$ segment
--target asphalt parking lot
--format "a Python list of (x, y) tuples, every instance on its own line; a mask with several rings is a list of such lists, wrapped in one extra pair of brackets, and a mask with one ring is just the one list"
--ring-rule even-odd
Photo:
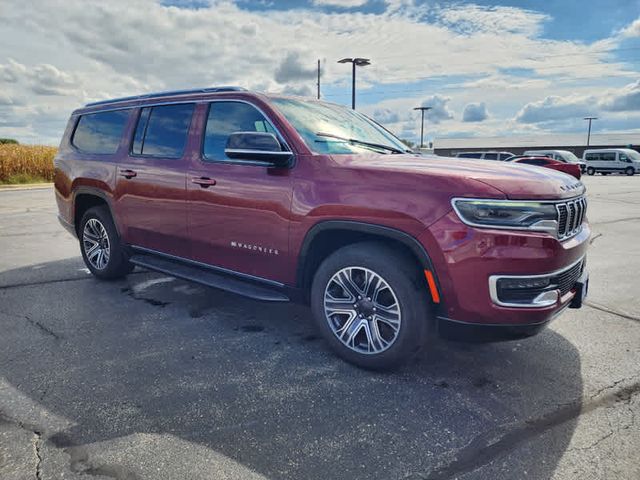
[(0, 192), (0, 478), (5, 479), (385, 479), (570, 479), (640, 479), (640, 339), (640, 176), (585, 177), (589, 198), (589, 216), (594, 232), (588, 263), (591, 276), (589, 304), (579, 311), (569, 310), (536, 338), (493, 344), (468, 344), (440, 341), (411, 364), (394, 373), (379, 374), (360, 370), (335, 358), (315, 333), (307, 307), (263, 304), (139, 269), (120, 282), (99, 282), (85, 271), (76, 241), (57, 223), (52, 188)]

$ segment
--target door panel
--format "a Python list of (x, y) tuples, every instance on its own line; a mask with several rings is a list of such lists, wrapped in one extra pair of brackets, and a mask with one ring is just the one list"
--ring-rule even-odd
[(254, 162), (228, 159), (224, 153), (224, 145), (229, 134), (238, 131), (249, 131), (276, 132), (272, 124), (262, 112), (250, 103), (230, 100), (211, 102), (210, 106), (200, 105), (203, 135), (200, 142), (203, 147), (202, 154), (193, 157), (187, 176), (188, 212), (188, 228), (191, 241), (191, 258), (197, 261), (258, 277), (284, 283), (287, 275), (280, 266), (285, 263), (289, 252), (288, 242), (292, 188), (290, 169), (273, 168)]
[(186, 189), (187, 151), (191, 136), (190, 127), (194, 109), (193, 103), (142, 108), (132, 138), (131, 153), (122, 160), (117, 167), (116, 206), (125, 226), (123, 235), (127, 243), (178, 256), (188, 257), (189, 251), (187, 228), (187, 208)]

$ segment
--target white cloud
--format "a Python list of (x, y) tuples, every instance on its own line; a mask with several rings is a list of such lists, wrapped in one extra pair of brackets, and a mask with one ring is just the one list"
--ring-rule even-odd
[(600, 102), (601, 108), (605, 110), (622, 112), (627, 111), (640, 111), (640, 79), (634, 83), (632, 83), (617, 91), (612, 92), (608, 92)]
[(438, 95), (434, 95), (422, 101), (421, 106), (426, 107), (431, 107), (431, 109), (425, 112), (425, 118), (431, 122), (437, 124), (443, 121), (452, 119), (454, 116), (448, 105), (452, 98)]
[(470, 103), (465, 106), (463, 113), (463, 122), (482, 122), (488, 118), (488, 114), (486, 105), (483, 101), (479, 103)]
[(550, 18), (544, 14), (519, 8), (506, 6), (483, 6), (472, 4), (462, 5), (448, 5), (436, 9), (436, 16), (439, 21), (459, 32), (464, 34), (485, 33), (500, 35), (507, 33), (516, 33), (530, 36), (537, 34), (541, 29), (543, 23)]
[(324, 6), (331, 6), (345, 8), (353, 8), (362, 6), (368, 3), (369, 0), (313, 0), (313, 5)]
[(579, 118), (594, 113), (594, 105), (597, 101), (592, 97), (582, 97), (578, 96), (562, 97), (553, 95), (547, 97), (542, 100), (526, 104), (516, 115), (516, 121), (523, 123), (544, 123), (569, 118)]
[(621, 30), (619, 34), (621, 38), (631, 38), (640, 37), (640, 17), (626, 27)]
[(279, 65), (275, 71), (274, 78), (276, 82), (281, 83), (305, 81), (317, 78), (317, 69), (309, 66), (309, 62), (303, 63), (308, 59), (308, 55), (306, 58), (299, 52), (289, 52)]
[(382, 124), (391, 124), (396, 123), (400, 121), (400, 117), (399, 113), (388, 108), (382, 108), (374, 110), (373, 115), (373, 119)]

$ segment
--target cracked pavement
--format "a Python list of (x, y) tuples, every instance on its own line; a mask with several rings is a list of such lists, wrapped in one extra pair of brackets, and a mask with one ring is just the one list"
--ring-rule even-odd
[(640, 407), (640, 299), (638, 295), (640, 177), (586, 177), (589, 194), (589, 216), (594, 232), (588, 263), (591, 275), (589, 303), (580, 311), (568, 311), (536, 338), (493, 344), (469, 344), (439, 341), (413, 363), (394, 373), (378, 374), (359, 370), (335, 358), (315, 333), (308, 309), (300, 306), (263, 304), (139, 269), (123, 281), (101, 282), (88, 275), (80, 258), (77, 243), (57, 223), (52, 189), (0, 192), (0, 476), (4, 479), (384, 479), (611, 479), (640, 479), (640, 427), (635, 419)]

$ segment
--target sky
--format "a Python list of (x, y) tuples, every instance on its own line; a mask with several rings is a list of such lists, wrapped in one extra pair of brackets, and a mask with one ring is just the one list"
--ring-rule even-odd
[(0, 5), (0, 137), (11, 137), (25, 143), (58, 144), (71, 111), (90, 101), (153, 91), (221, 85), (236, 85), (255, 90), (315, 97), (317, 60), (321, 61), (322, 99), (346, 105), (351, 103), (351, 66), (337, 63), (342, 57), (368, 57), (372, 64), (357, 71), (357, 109), (377, 120), (401, 137), (416, 142), (420, 134), (420, 118), (414, 107), (429, 106), (425, 124), (426, 139), (473, 137), (574, 133), (586, 130), (585, 115), (596, 115), (593, 132), (640, 132), (640, 0), (538, 0), (516, 1), (308, 0), (304, 1), (236, 0), (1, 0)]

